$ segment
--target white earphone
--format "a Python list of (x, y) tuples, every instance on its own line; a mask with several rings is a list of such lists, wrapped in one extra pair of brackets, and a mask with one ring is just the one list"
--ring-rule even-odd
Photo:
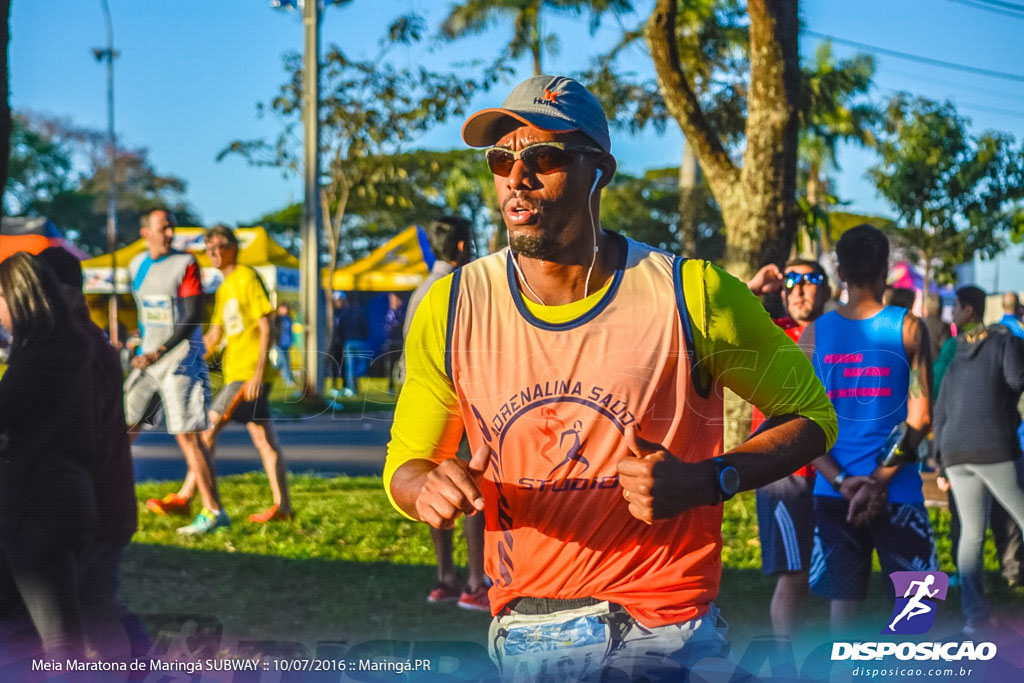
[[(598, 167), (595, 171), (595, 177), (588, 196), (587, 207), (593, 231), (593, 251), (592, 260), (586, 276), (584, 291), (584, 298), (588, 295), (589, 289), (589, 283), (592, 271), (596, 263), (596, 257), (599, 249), (597, 244), (598, 238), (597, 227), (593, 217), (593, 213), (590, 201), (603, 175), (603, 171)], [(542, 305), (546, 305), (544, 301), (530, 286), (525, 277), (519, 265), (514, 251), (512, 251), (511, 242), (509, 237), (509, 247), (512, 257), (513, 265), (523, 283), (530, 292)]]
[(596, 223), (593, 217), (593, 213), (590, 201), (594, 192), (597, 188), (599, 182), (604, 174), (600, 167), (595, 170), (595, 177), (589, 194), (587, 203), (588, 213), (593, 231), (593, 250), (592, 261), (588, 270), (584, 290), (584, 298), (589, 294), (589, 283), (592, 272), (596, 262), (596, 258), (598, 251), (598, 236)]

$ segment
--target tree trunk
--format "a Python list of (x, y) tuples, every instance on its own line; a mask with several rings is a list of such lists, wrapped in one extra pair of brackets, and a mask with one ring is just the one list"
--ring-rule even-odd
[(334, 174), (335, 180), (330, 189), (337, 191), (336, 208), (333, 214), (330, 209), (331, 195), (325, 191), (321, 190), (321, 208), (322, 214), (327, 220), (328, 239), (330, 250), (328, 269), (328, 286), (323, 288), (326, 308), (329, 314), (325, 317), (326, 333), (329, 344), (334, 335), (332, 310), (333, 300), (333, 274), (337, 266), (338, 254), (341, 236), (341, 228), (350, 194), (350, 185), (346, 174), (343, 172)]
[(0, 13), (2, 13), (2, 27), (0, 27), (0, 189), (7, 186), (11, 131), (12, 125), (9, 101), (9, 68), (8, 61), (10, 0), (0, 0)]
[[(751, 73), (746, 126), (746, 149), (741, 170), (737, 168), (703, 111), (690, 79), (682, 68), (676, 39), (678, 0), (657, 0), (644, 32), (656, 70), (659, 87), (667, 107), (680, 126), (693, 149), (710, 188), (721, 209), (726, 233), (725, 269), (742, 280), (749, 279), (761, 265), (771, 262), (783, 265), (788, 255), (796, 229), (795, 201), (798, 122), (797, 107), (800, 78), (798, 46), (798, 3), (794, 0), (749, 0)], [(749, 407), (737, 398), (726, 400), (725, 447), (740, 443), (749, 433)]]
[[(821, 178), (820, 165), (816, 163), (811, 165), (807, 188), (809, 202), (813, 199), (814, 205), (820, 201), (819, 195), (824, 185)], [(823, 253), (831, 252), (834, 247), (831, 239), (830, 226), (827, 222), (819, 228), (815, 252), (815, 258), (820, 259)], [(827, 204), (823, 209), (828, 212)]]
[(698, 228), (696, 217), (695, 195), (699, 180), (700, 169), (693, 148), (684, 138), (682, 160), (679, 171), (679, 213), (680, 219), (678, 233), (681, 255), (688, 257), (696, 257), (698, 253)]
[(538, 76), (543, 74), (541, 61), (542, 51), (542, 42), (540, 12), (540, 2), (536, 2), (536, 6), (533, 10), (533, 32), (534, 32), (531, 49), (533, 60), (533, 75)]
[[(827, 231), (827, 225), (819, 225), (817, 228), (818, 238), (812, 242), (809, 229), (805, 226), (800, 231), (800, 258), (818, 259), (822, 251), (823, 233)], [(813, 211), (819, 207), (821, 187), (820, 168), (818, 162), (812, 162), (809, 168), (806, 195), (808, 204)]]

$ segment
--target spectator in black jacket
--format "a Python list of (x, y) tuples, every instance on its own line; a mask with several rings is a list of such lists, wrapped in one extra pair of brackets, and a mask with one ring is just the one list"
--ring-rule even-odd
[(0, 631), (0, 644), (10, 645), (24, 635), (15, 630), (27, 613), (36, 634), (28, 634), (28, 646), (38, 637), (47, 656), (58, 657), (84, 657), (83, 622), (76, 580), (76, 562), (91, 540), (98, 520), (91, 475), (95, 462), (93, 426), (93, 387), (88, 362), (87, 342), (70, 320), (53, 271), (26, 253), (17, 253), (0, 263), (0, 323), (12, 332), (13, 341), (8, 369), (0, 381)]
[(996, 498), (1020, 526), (1024, 526), (1024, 489), (1021, 484), (1021, 451), (1016, 432), (1020, 422), (1016, 407), (1024, 386), (1024, 343), (1000, 324), (986, 328), (982, 322), (986, 296), (984, 291), (976, 287), (964, 287), (957, 291), (953, 312), (954, 322), (959, 329), (956, 353), (944, 376), (935, 410), (934, 439), (938, 456), (955, 495), (962, 529), (957, 562), (962, 577), (962, 608), (967, 621), (964, 631), (969, 635), (989, 624), (989, 607), (983, 592), (983, 552), (984, 536), (991, 499)]
[(90, 318), (82, 291), (83, 279), (80, 261), (64, 248), (54, 247), (42, 252), (36, 257), (49, 266), (57, 276), (71, 322), (86, 341), (93, 389), (94, 433), (97, 442), (95, 465), (91, 473), (96, 497), (98, 524), (94, 539), (85, 549), (78, 563), (78, 583), (89, 645), (107, 660), (128, 658), (132, 639), (145, 640), (145, 631), (137, 617), (130, 614), (118, 598), (121, 556), (136, 530), (138, 518), (130, 440), (124, 416), (123, 377), (118, 353), (105, 334)]

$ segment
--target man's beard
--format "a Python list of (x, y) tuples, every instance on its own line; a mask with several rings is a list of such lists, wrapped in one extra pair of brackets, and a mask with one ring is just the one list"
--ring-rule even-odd
[[(506, 224), (510, 247), (515, 253), (529, 258), (541, 260), (548, 260), (556, 254), (558, 249), (557, 240), (550, 233), (530, 234), (512, 234), (512, 229)], [(525, 200), (537, 213), (536, 219), (538, 224), (533, 227), (539, 227), (539, 223), (544, 220), (543, 215), (550, 210), (549, 201), (534, 199), (528, 199), (516, 193), (506, 198), (501, 207), (502, 213), (504, 215), (508, 204), (515, 199)]]
[(509, 232), (509, 238), (510, 248), (517, 254), (529, 258), (541, 260), (547, 260), (554, 256), (558, 248), (557, 242), (552, 235), (543, 234), (539, 235), (526, 235), (522, 234), (514, 235)]

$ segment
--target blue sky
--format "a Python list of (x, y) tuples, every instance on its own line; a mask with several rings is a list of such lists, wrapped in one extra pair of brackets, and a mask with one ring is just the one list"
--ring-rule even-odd
[[(274, 170), (250, 168), (239, 158), (216, 162), (215, 155), (232, 139), (275, 135), (279, 125), (274, 118), (258, 119), (255, 104), (271, 98), (284, 78), (281, 54), (302, 48), (301, 17), (271, 9), (267, 0), (109, 0), (120, 57), (116, 63), (116, 119), (122, 145), (147, 147), (158, 171), (183, 177), (188, 183), (188, 198), (205, 222), (242, 223), (301, 198), (301, 181)], [(1024, 49), (1020, 40), (1024, 19), (989, 12), (949, 0), (817, 0), (800, 3), (805, 27), (834, 36), (937, 59), (1001, 71), (1024, 73)], [(70, 117), (77, 124), (106, 128), (105, 70), (91, 55), (91, 48), (106, 43), (100, 0), (14, 0), (11, 19), (11, 102), (14, 108)], [(985, 77), (879, 56), (874, 97), (881, 99), (900, 89), (939, 99), (952, 99), (979, 129), (996, 128), (1024, 139), (1024, 83)], [(377, 40), (392, 17), (412, 9), (424, 15), (435, 30), (451, 4), (442, 0), (356, 0), (348, 8), (328, 8), (323, 23), (323, 46), (336, 42), (348, 52), (365, 57), (374, 54)], [(580, 69), (616, 39), (617, 25), (611, 19), (592, 37), (583, 22), (557, 16), (547, 21), (546, 28), (559, 34), (562, 53), (547, 60), (545, 72), (568, 73)], [(677, 128), (672, 123), (662, 136), (651, 130), (635, 137), (613, 132), (613, 147), (622, 169), (631, 172), (678, 163), (682, 142)], [(396, 62), (442, 68), (477, 57), (490, 59), (506, 38), (506, 27), (498, 24), (486, 34), (431, 50), (421, 45), (394, 52)], [(838, 193), (855, 211), (886, 212), (863, 175), (874, 158), (867, 152), (845, 147), (840, 154)], [(461, 146), (457, 122), (430, 131), (416, 146), (447, 148)], [(627, 66), (639, 74), (654, 73), (649, 58), (639, 45), (625, 57)], [(630, 26), (648, 14), (652, 0), (635, 0), (639, 13), (622, 21)], [(481, 107), (499, 103), (510, 85), (475, 102)], [(818, 39), (802, 37), (801, 52), (811, 56)], [(530, 76), (530, 63), (522, 60), (518, 76)], [(836, 54), (843, 57), (856, 51), (837, 44)]]

